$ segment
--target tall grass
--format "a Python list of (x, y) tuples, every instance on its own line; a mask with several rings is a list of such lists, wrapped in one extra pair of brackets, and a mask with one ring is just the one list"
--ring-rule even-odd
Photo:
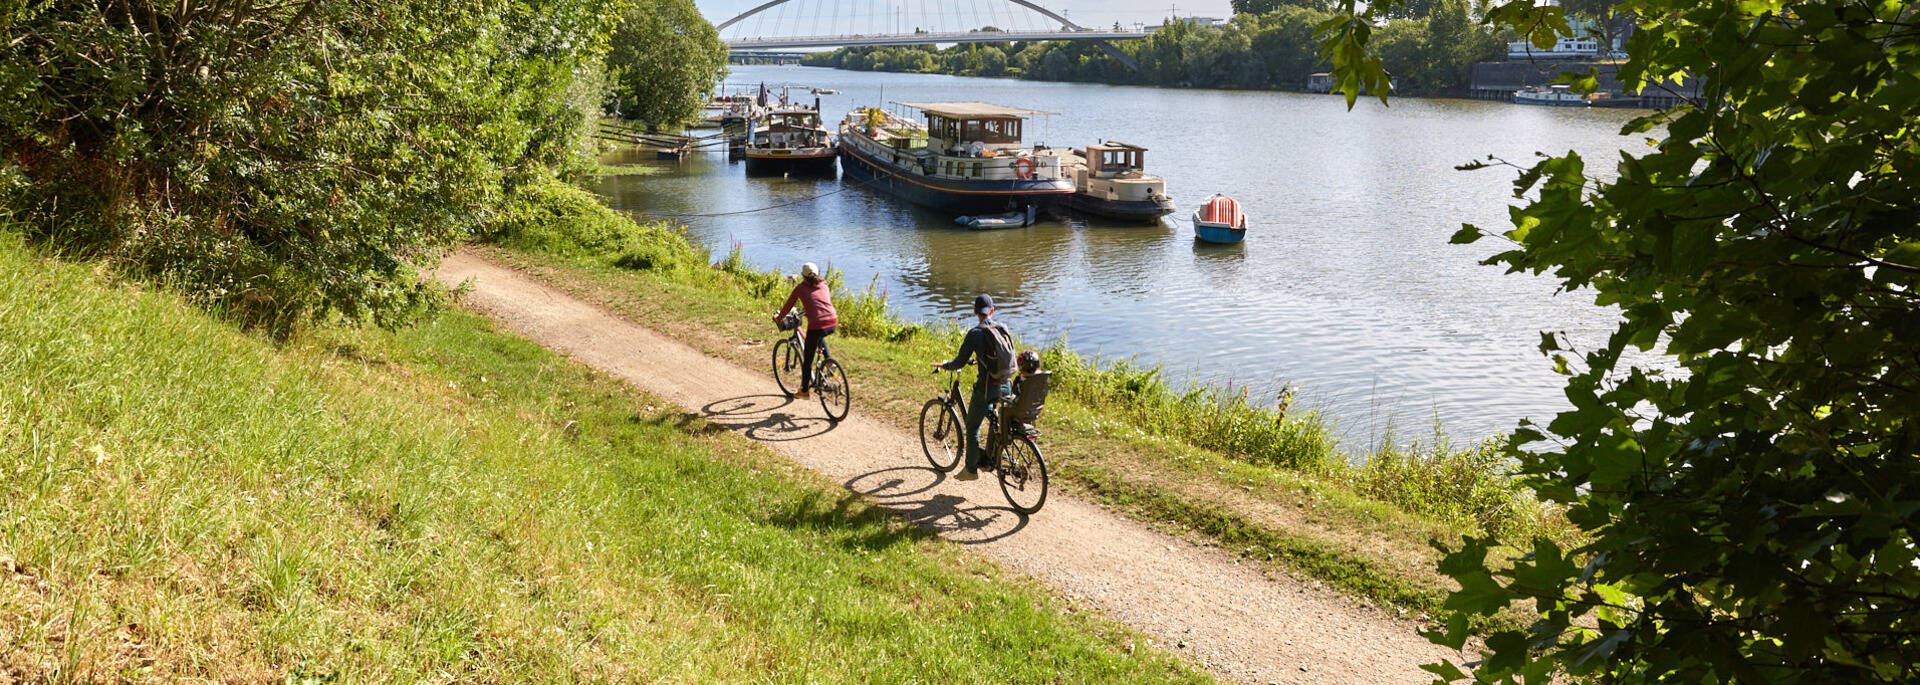
[(1202, 679), (1161, 653), (1132, 649), (1129, 634), (1099, 620), (1064, 614), (1027, 586), (799, 471), (736, 435), (712, 428), (464, 313), (402, 331), (317, 329), (276, 345), (250, 336), (162, 291), (100, 284), (90, 268), (32, 258), (17, 239), (0, 232), (0, 537), (0, 681), (524, 682), (895, 682), (1186, 681)]
[(1293, 401), (1290, 391), (1277, 395), (1271, 405), (1256, 404), (1246, 393), (1203, 384), (1182, 393), (1174, 391), (1163, 377), (1163, 367), (1139, 365), (1128, 359), (1106, 362), (1077, 354), (1061, 339), (1041, 350), (1044, 365), (1053, 372), (1060, 390), (1093, 407), (1121, 414), (1136, 425), (1156, 435), (1171, 436), (1257, 464), (1299, 469), (1323, 468), (1337, 461), (1336, 442), (1317, 411), (1289, 412)]

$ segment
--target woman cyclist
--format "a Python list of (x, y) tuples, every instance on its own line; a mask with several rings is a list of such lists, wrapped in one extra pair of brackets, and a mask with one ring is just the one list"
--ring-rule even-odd
[(777, 323), (787, 316), (797, 302), (802, 305), (807, 321), (807, 331), (804, 337), (800, 388), (796, 394), (798, 398), (810, 398), (810, 384), (813, 379), (813, 367), (815, 356), (825, 337), (833, 333), (837, 325), (837, 316), (831, 300), (830, 290), (817, 266), (812, 263), (804, 263), (801, 269), (801, 280), (793, 289), (782, 308), (774, 318)]

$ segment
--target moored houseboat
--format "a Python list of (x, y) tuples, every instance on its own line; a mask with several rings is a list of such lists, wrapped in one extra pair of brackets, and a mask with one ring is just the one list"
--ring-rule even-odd
[(1175, 203), (1166, 195), (1164, 179), (1144, 173), (1144, 155), (1148, 148), (1123, 142), (1108, 141), (1078, 150), (1047, 150), (1038, 154), (1059, 157), (1076, 187), (1076, 192), (1067, 196), (1061, 204), (1068, 210), (1121, 220), (1149, 222), (1176, 211)]
[(1585, 107), (1590, 103), (1582, 94), (1571, 91), (1565, 84), (1556, 84), (1543, 89), (1534, 85), (1514, 92), (1513, 103), (1520, 104), (1572, 107)]
[(1022, 127), (1027, 117), (1049, 113), (976, 102), (901, 102), (896, 104), (921, 111), (925, 124), (872, 108), (851, 112), (840, 126), (838, 148), (846, 173), (915, 203), (941, 211), (973, 215), (1012, 211), (1029, 206), (1050, 206), (1074, 192), (1074, 182), (1064, 174), (1059, 157), (1036, 155), (1022, 145)]
[(765, 124), (755, 129), (743, 149), (748, 175), (770, 175), (801, 174), (832, 175), (835, 170), (836, 151), (831, 133), (822, 126), (818, 108), (794, 107), (769, 111), (765, 116)]

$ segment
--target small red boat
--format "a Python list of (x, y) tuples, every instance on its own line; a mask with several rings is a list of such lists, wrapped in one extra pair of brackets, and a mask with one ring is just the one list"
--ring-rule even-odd
[(1238, 202), (1219, 194), (1215, 194), (1200, 207), (1192, 216), (1196, 238), (1205, 242), (1225, 244), (1239, 243), (1244, 239), (1246, 228), (1246, 221)]

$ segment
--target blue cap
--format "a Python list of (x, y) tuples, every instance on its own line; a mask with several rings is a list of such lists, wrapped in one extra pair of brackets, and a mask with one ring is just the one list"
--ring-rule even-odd
[(994, 302), (990, 295), (982, 293), (976, 296), (974, 300), (973, 308), (976, 315), (981, 315), (985, 314), (994, 307)]

